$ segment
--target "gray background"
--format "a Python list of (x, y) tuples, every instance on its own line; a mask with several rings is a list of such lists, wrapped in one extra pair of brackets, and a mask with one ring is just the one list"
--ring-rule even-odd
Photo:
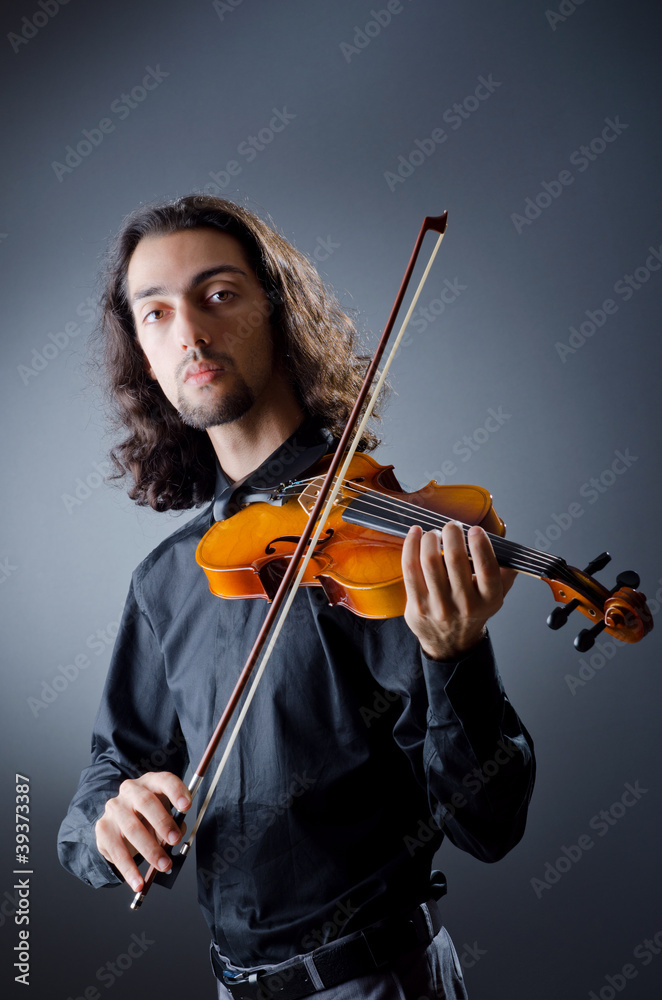
[[(4, 624), (2, 817), (0, 860), (1, 987), (15, 993), (10, 955), (18, 934), (11, 917), (14, 771), (30, 775), (32, 800), (31, 995), (40, 999), (109, 995), (131, 1000), (168, 989), (175, 995), (212, 997), (205, 932), (189, 870), (172, 893), (154, 892), (139, 915), (128, 912), (128, 891), (91, 891), (58, 868), (54, 845), (57, 828), (88, 755), (90, 731), (131, 569), (183, 519), (135, 508), (121, 491), (100, 483), (109, 442), (98, 394), (88, 386), (85, 364), (98, 259), (107, 238), (137, 203), (202, 190), (234, 158), (242, 168), (222, 193), (272, 217), (283, 233), (316, 260), (371, 342), (383, 325), (423, 215), (449, 210), (448, 234), (421, 302), (437, 312), (445, 280), (462, 288), (440, 316), (421, 313), (393, 369), (395, 389), (378, 454), (412, 488), (432, 479), (487, 485), (512, 538), (530, 546), (553, 536), (552, 550), (580, 567), (607, 547), (614, 561), (600, 577), (610, 587), (620, 569), (636, 568), (656, 613), (662, 600), (659, 530), (659, 272), (647, 271), (627, 302), (613, 287), (661, 248), (658, 4), (588, 0), (583, 3), (406, 0), (383, 28), (373, 22), (384, 2), (237, 0), (232, 4), (71, 0), (36, 30), (21, 20), (41, 10), (35, 0), (4, 4), (0, 50), (5, 99), (0, 255), (4, 280), (1, 395), (8, 421), (4, 437), (0, 606)], [(662, 955), (634, 950), (661, 930), (659, 832), (662, 797), (658, 731), (660, 628), (637, 647), (609, 641), (583, 657), (571, 646), (579, 621), (554, 634), (543, 623), (553, 601), (549, 588), (522, 577), (491, 627), (506, 688), (536, 742), (540, 770), (524, 841), (498, 866), (486, 866), (445, 844), (438, 860), (450, 879), (445, 919), (464, 961), (471, 1000), (530, 1000), (613, 995), (608, 979), (630, 963), (637, 975), (619, 991), (631, 1000), (660, 996)], [(531, 883), (587, 833), (595, 845), (538, 896)], [(105, 117), (115, 128), (59, 180), (54, 165)], [(559, 354), (558, 346), (609, 297), (619, 306), (574, 353)], [(601, 837), (589, 823), (636, 782), (647, 791)], [(96, 977), (142, 932), (153, 942), (111, 986)], [(526, 226), (512, 221), (565, 169), (574, 180)], [(275, 108), (294, 116), (250, 162), (237, 147), (269, 124)], [(439, 126), (448, 134), (400, 184), (385, 179)], [(457, 128), (445, 113), (491, 76), (499, 86)], [(600, 136), (608, 117), (628, 126), (582, 170), (573, 152)], [(121, 95), (140, 85), (148, 66), (163, 71), (162, 82), (129, 112)], [(617, 451), (634, 457), (621, 475), (608, 474)], [(503, 416), (498, 430), (484, 431), (490, 408)], [(9, 34), (34, 35), (14, 52)], [(602, 479), (602, 492), (586, 495), (590, 478)], [(570, 690), (581, 666), (588, 681)]]

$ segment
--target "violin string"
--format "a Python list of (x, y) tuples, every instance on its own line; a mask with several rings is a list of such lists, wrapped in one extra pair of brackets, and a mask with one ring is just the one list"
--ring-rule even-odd
[[(507, 557), (508, 563), (518, 570), (532, 573), (537, 576), (555, 574), (557, 578), (562, 576), (566, 582), (575, 582), (568, 568), (559, 557), (554, 557), (487, 532), (497, 556)], [(373, 508), (379, 512), (386, 511), (415, 518), (409, 524), (419, 523), (427, 530), (442, 526), (454, 520), (462, 527), (465, 537), (470, 525), (453, 518), (439, 514), (424, 507), (383, 494), (350, 480), (345, 480), (344, 485), (346, 489), (354, 491), (357, 496), (371, 498), (365, 502), (365, 506)], [(306, 480), (298, 480), (293, 487), (314, 482), (318, 477), (311, 477)], [(382, 519), (388, 523), (402, 527), (400, 523), (382, 515)]]
[[(364, 497), (375, 498), (376, 502), (366, 502), (365, 506), (372, 507), (380, 512), (390, 509), (394, 513), (399, 513), (404, 516), (411, 511), (416, 517), (410, 524), (421, 522), (421, 526), (428, 530), (441, 526), (454, 520), (463, 528), (465, 535), (470, 525), (420, 506), (385, 495), (355, 482), (345, 481), (345, 486)], [(499, 549), (504, 556), (519, 557), (521, 569), (532, 571), (539, 575), (541, 570), (556, 568), (559, 561), (556, 557), (551, 557), (520, 545), (488, 532), (495, 550)], [(401, 526), (398, 522), (383, 516), (383, 520), (394, 525)], [(526, 563), (526, 554), (534, 559), (534, 563)]]
[[(551, 562), (548, 566), (534, 564), (519, 553), (516, 543), (505, 543), (501, 537), (487, 532), (492, 544), (497, 559), (501, 564), (510, 566), (520, 571), (531, 572), (540, 577), (545, 569), (551, 572)], [(441, 527), (453, 521), (460, 526), (466, 539), (468, 530), (471, 526), (452, 518), (437, 515), (429, 518), (418, 518), (410, 523), (418, 523), (426, 531)], [(395, 526), (401, 523), (382, 514), (379, 519)], [(380, 512), (384, 509), (373, 504)]]
[[(471, 525), (416, 505), (387, 497), (384, 504), (384, 495), (369, 489), (363, 489), (361, 495), (376, 499), (374, 503), (366, 502), (365, 506), (371, 506), (378, 511), (387, 510), (395, 514), (409, 515), (415, 518), (409, 523), (425, 522), (431, 527), (440, 527), (454, 520), (461, 526), (465, 535)], [(487, 532), (497, 555), (502, 555), (518, 559), (523, 568), (537, 573), (545, 569), (551, 570), (559, 568), (559, 559), (526, 547), (495, 534)], [(384, 519), (396, 524), (393, 520), (385, 517)], [(421, 528), (426, 526), (422, 523)]]

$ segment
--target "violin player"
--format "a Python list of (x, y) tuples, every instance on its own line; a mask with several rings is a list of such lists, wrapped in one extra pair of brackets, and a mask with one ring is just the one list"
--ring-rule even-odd
[[(468, 553), (461, 528), (451, 521), (440, 532), (411, 527), (403, 545), (402, 568), (407, 598), (405, 616), (371, 620), (329, 603), (320, 588), (300, 588), (197, 837), (198, 898), (212, 938), (211, 955), (219, 997), (339, 1000), (467, 997), (460, 964), (441, 916), (444, 877), (430, 869), (443, 837), (487, 863), (501, 858), (522, 839), (535, 771), (532, 740), (503, 691), (485, 624), (500, 608), (516, 573), (499, 567), (487, 534), (478, 526), (468, 530)], [(216, 598), (194, 556), (198, 543), (216, 521), (225, 521), (254, 500), (267, 500), (278, 484), (304, 478), (339, 438), (363, 378), (354, 327), (305, 257), (253, 213), (227, 201), (195, 194), (171, 203), (140, 208), (128, 217), (107, 254), (101, 325), (109, 392), (124, 437), (111, 453), (117, 478), (128, 476), (130, 499), (159, 511), (204, 508), (146, 557), (134, 572), (93, 733), (91, 766), (84, 771), (58, 837), (63, 866), (94, 888), (126, 882), (138, 893), (144, 885), (137, 863), (143, 858), (163, 872), (173, 865), (166, 847), (183, 839), (171, 813), (192, 805), (184, 774), (201, 756), (266, 614), (266, 601)], [(366, 430), (360, 447), (368, 452), (379, 442)]]

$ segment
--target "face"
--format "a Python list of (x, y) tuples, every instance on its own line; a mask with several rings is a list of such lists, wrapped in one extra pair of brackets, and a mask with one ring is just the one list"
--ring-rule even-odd
[(127, 289), (138, 339), (146, 360), (147, 371), (158, 383), (185, 423), (202, 430), (235, 421), (269, 397), (274, 385), (274, 364), (269, 301), (246, 259), (242, 246), (234, 237), (212, 229), (200, 229), (144, 238), (137, 246), (127, 268)]

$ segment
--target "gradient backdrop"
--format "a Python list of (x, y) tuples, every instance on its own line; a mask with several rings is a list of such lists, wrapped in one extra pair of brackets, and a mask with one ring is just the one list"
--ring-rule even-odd
[[(133, 507), (122, 492), (102, 483), (109, 443), (101, 402), (85, 371), (99, 256), (124, 215), (141, 202), (203, 190), (228, 196), (271, 216), (284, 235), (315, 260), (372, 343), (385, 320), (423, 216), (449, 210), (448, 234), (393, 372), (394, 389), (378, 453), (411, 489), (427, 481), (480, 483), (490, 489), (512, 539), (553, 551), (580, 567), (607, 548), (614, 561), (600, 576), (608, 587), (624, 569), (636, 569), (656, 615), (662, 603), (659, 527), (661, 213), (659, 7), (649, 2), (538, 0), (443, 2), (436, 0), (270, 0), (112, 2), (8, 0), (2, 12), (3, 170), (0, 252), (4, 282), (1, 397), (7, 413), (3, 466), (0, 608), (4, 622), (2, 816), (0, 859), (1, 988), (4, 996), (27, 995), (14, 980), (14, 775), (29, 776), (31, 797), (30, 994), (36, 1000), (216, 996), (207, 965), (207, 943), (190, 867), (171, 894), (156, 889), (138, 915), (128, 912), (129, 891), (93, 891), (60, 870), (55, 853), (56, 831), (89, 753), (89, 736), (131, 570), (182, 519)], [(540, 770), (524, 841), (503, 862), (487, 867), (446, 844), (437, 859), (450, 879), (444, 909), (473, 1000), (652, 999), (662, 994), (659, 833), (662, 808), (659, 720), (661, 625), (637, 647), (602, 638), (591, 653), (578, 654), (571, 642), (583, 620), (551, 633), (544, 624), (554, 599), (546, 586), (522, 577), (491, 628), (506, 688), (536, 742)]]

